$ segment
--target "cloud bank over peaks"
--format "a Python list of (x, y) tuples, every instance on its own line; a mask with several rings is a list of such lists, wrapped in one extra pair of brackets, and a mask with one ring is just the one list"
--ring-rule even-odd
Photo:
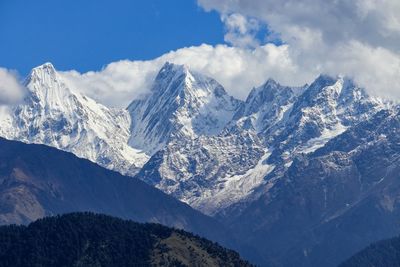
[(22, 86), (20, 82), (17, 78), (16, 73), (5, 68), (0, 68), (0, 105), (11, 105), (16, 104), (22, 100), (26, 93), (26, 89)]
[(204, 45), (182, 48), (165, 54), (155, 59), (146, 61), (133, 61), (125, 60), (109, 64), (100, 71), (94, 71), (81, 74), (76, 71), (67, 71), (61, 73), (65, 80), (78, 91), (95, 99), (101, 103), (115, 107), (126, 107), (132, 100), (137, 98), (149, 91), (152, 82), (158, 71), (166, 61), (178, 64), (185, 64), (192, 70), (197, 71), (214, 78), (223, 85), (230, 94), (241, 99), (246, 98), (248, 93), (254, 86), (258, 86), (271, 77), (284, 84), (297, 86), (302, 85), (316, 77), (319, 73), (306, 72), (298, 68), (292, 61), (288, 52), (288, 46), (284, 45), (267, 44), (258, 46), (253, 49), (241, 47), (234, 47), (226, 45), (218, 45), (214, 46), (203, 44)]
[[(155, 59), (143, 61), (124, 60), (108, 64), (102, 70), (82, 73), (73, 70), (61, 72), (66, 81), (76, 90), (108, 106), (117, 107), (125, 107), (133, 100), (148, 92), (156, 74), (166, 61), (178, 64), (185, 64), (194, 70), (214, 78), (224, 86), (228, 93), (243, 100), (252, 88), (265, 82), (268, 78), (272, 78), (283, 84), (291, 86), (300, 86), (311, 82), (320, 74), (347, 76), (374, 95), (400, 100), (400, 47), (400, 2), (396, 0), (289, 0), (285, 1), (267, 0), (198, 0), (199, 5), (206, 10), (217, 10), (221, 15), (221, 20), (225, 25), (225, 44), (212, 46), (206, 44), (178, 49), (167, 53)], [(268, 42), (275, 39), (279, 36), (280, 42)], [(11, 99), (2, 95), (1, 99)]]
[(222, 21), (228, 23), (223, 19), (231, 14), (239, 14), (243, 17), (257, 18), (261, 23), (266, 23), (273, 32), (278, 34), (287, 47), (289, 59), (297, 68), (309, 73), (319, 72), (334, 75), (346, 75), (351, 77), (362, 86), (374, 94), (398, 99), (400, 95), (400, 50), (398, 45), (400, 41), (400, 2), (396, 0), (288, 0), (284, 1), (268, 0), (198, 0), (199, 5), (208, 10), (215, 10), (220, 12)]

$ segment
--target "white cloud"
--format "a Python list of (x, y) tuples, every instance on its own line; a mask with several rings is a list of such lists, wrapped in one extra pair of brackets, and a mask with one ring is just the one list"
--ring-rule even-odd
[(288, 54), (292, 64), (306, 73), (324, 72), (331, 74), (340, 74), (352, 76), (361, 85), (374, 94), (400, 98), (400, 51), (399, 47), (400, 39), (400, 1), (396, 0), (287, 0), (283, 1), (271, 0), (198, 0), (199, 4), (208, 10), (214, 9), (221, 13), (222, 19), (229, 14), (236, 14), (259, 19), (262, 23), (266, 23), (271, 30), (278, 34), (287, 46)]
[(225, 26), (227, 32), (224, 37), (225, 42), (232, 44), (233, 46), (242, 47), (246, 47), (253, 48), (259, 45), (259, 41), (257, 40), (256, 35), (260, 28), (260, 24), (257, 20), (252, 18), (248, 18), (240, 14), (235, 13), (227, 15), (222, 15), (221, 19)]
[[(362, 42), (371, 43), (381, 43), (390, 42), (394, 39), (399, 40), (400, 36), (399, 20), (400, 2), (396, 0), (355, 0), (353, 1), (343, 0), (252, 0), (199, 0), (198, 3), (208, 10), (215, 9), (223, 14), (236, 13), (258, 18), (263, 21), (268, 23), (272, 29), (286, 35), (285, 27), (297, 25), (312, 30), (322, 32), (325, 41), (339, 42), (353, 38)], [(284, 39), (292, 37), (288, 35)]]
[[(287, 0), (283, 1), (269, 0), (198, 0), (199, 4), (207, 10), (214, 9), (220, 12), (226, 29), (225, 41), (233, 46), (223, 45), (212, 46), (204, 44), (199, 46), (183, 48), (165, 54), (153, 60), (143, 61), (131, 61), (127, 60), (111, 63), (100, 71), (81, 74), (75, 71), (64, 72), (63, 75), (81, 92), (109, 106), (124, 107), (131, 101), (149, 90), (152, 80), (165, 61), (188, 65), (194, 70), (201, 72), (214, 78), (222, 84), (228, 92), (243, 100), (253, 86), (258, 86), (269, 78), (273, 78), (286, 85), (301, 85), (312, 80), (321, 73), (346, 75), (353, 77), (355, 81), (375, 95), (400, 98), (400, 35), (400, 1), (388, 0)], [(284, 45), (267, 44), (261, 45), (256, 37), (260, 28), (266, 24), (273, 33), (272, 39), (279, 35)]]
[(132, 100), (137, 98), (142, 94), (148, 91), (152, 79), (160, 64), (153, 61), (131, 61), (125, 60), (111, 63), (102, 70), (97, 72), (92, 71), (82, 74), (74, 70), (60, 73), (75, 90), (94, 99), (99, 102), (112, 107), (126, 107)]
[(15, 104), (22, 100), (26, 92), (25, 89), (20, 83), (16, 77), (15, 73), (4, 68), (0, 68), (0, 105), (10, 105)]
[(178, 64), (186, 64), (192, 69), (213, 77), (225, 87), (227, 91), (236, 97), (244, 99), (253, 86), (257, 86), (266, 81), (270, 76), (283, 83), (293, 85), (301, 85), (315, 77), (318, 73), (309, 73), (299, 69), (292, 63), (288, 53), (288, 47), (284, 45), (280, 46), (269, 44), (252, 49), (232, 47), (225, 45), (212, 46), (203, 44), (199, 46), (184, 48), (170, 52), (156, 59), (147, 61), (130, 61), (126, 60), (112, 63), (99, 72), (90, 72), (82, 74), (75, 71), (62, 72), (62, 75), (80, 92), (91, 97), (104, 104), (116, 107), (125, 107), (133, 100), (149, 90), (152, 81), (158, 71), (166, 61)]

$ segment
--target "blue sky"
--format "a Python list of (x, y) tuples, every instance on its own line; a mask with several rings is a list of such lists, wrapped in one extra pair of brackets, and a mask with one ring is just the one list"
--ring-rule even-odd
[(206, 43), (212, 45), (223, 42), (224, 34), (224, 29), (219, 16), (216, 12), (206, 12), (198, 6), (195, 0), (148, 0), (144, 1), (134, 0), (37, 0), (33, 1), (19, 0), (0, 0), (0, 66), (17, 70), (23, 75), (27, 74), (31, 68), (44, 62), (50, 61), (60, 70), (75, 69), (82, 72), (90, 70), (98, 70), (108, 63), (123, 59), (140, 60), (151, 59), (178, 48)]
[[(398, 47), (400, 40), (400, 6), (398, 0), (374, 1), (294, 0), (0, 0), (0, 91), (5, 91), (1, 76), (20, 82), (31, 68), (48, 61), (52, 62), (58, 70), (78, 70), (63, 73), (64, 77), (83, 93), (103, 103), (114, 106), (125, 104), (124, 100), (133, 98), (148, 89), (156, 73), (165, 61), (188, 65), (193, 70), (215, 78), (234, 96), (244, 99), (250, 89), (272, 78), (285, 85), (298, 86), (312, 82), (319, 74), (344, 75), (354, 79), (356, 83), (376, 95), (400, 98), (400, 53)], [(21, 73), (16, 78), (11, 68)], [(91, 70), (98, 72), (84, 73)]]

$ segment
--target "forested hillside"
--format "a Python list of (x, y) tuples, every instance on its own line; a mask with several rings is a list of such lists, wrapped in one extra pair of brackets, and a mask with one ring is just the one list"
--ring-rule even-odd
[(85, 212), (87, 213), (74, 213), (41, 219), (26, 226), (17, 226), (13, 225), (0, 227), (0, 266), (11, 266), (20, 267), (39, 266), (43, 267), (82, 266), (251, 266), (246, 261), (242, 260), (236, 252), (223, 248), (217, 244), (184, 231), (166, 227), (159, 224), (142, 224), (113, 217)]

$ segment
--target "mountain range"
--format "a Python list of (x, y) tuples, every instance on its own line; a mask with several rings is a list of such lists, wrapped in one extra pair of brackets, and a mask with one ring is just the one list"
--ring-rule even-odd
[(298, 87), (284, 86), (270, 79), (259, 87), (253, 89), (244, 101), (231, 97), (218, 82), (185, 66), (166, 63), (159, 72), (147, 94), (136, 99), (125, 109), (108, 108), (81, 94), (51, 64), (47, 63), (32, 70), (25, 82), (28, 93), (24, 101), (16, 106), (0, 109), (0, 135), (8, 139), (48, 145), (90, 160), (104, 167), (135, 178), (155, 187), (198, 210), (217, 219), (237, 234), (240, 240), (254, 247), (272, 266), (335, 266), (371, 242), (396, 235), (400, 230), (397, 223), (399, 216), (397, 202), (398, 187), (399, 123), (398, 106), (392, 102), (371, 96), (349, 78), (320, 75), (313, 83)]

